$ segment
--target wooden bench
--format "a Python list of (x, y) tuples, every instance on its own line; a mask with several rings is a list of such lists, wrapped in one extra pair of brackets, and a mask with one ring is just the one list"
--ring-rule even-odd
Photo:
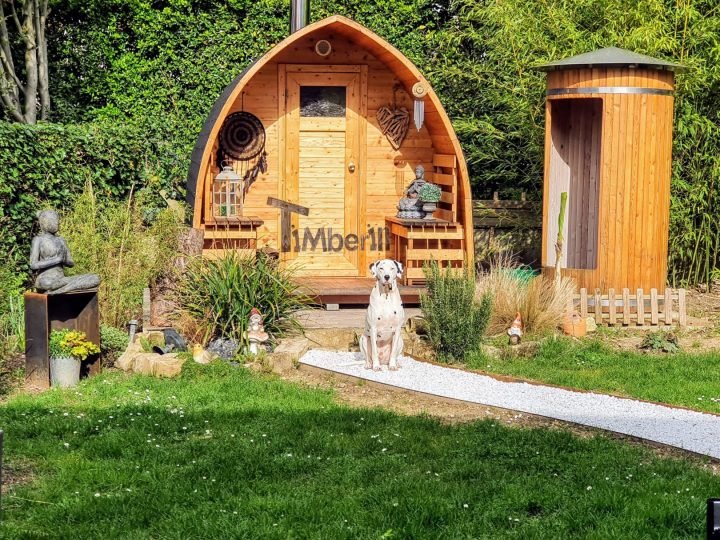
[(216, 218), (214, 222), (205, 224), (203, 232), (203, 256), (214, 258), (221, 257), (227, 250), (234, 250), (243, 255), (254, 256), (257, 249), (257, 238), (258, 228), (263, 225), (264, 221), (256, 217), (241, 216), (232, 218)]

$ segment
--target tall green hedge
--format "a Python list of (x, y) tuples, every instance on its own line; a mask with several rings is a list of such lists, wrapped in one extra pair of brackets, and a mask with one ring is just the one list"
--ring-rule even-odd
[[(679, 76), (676, 103), (670, 255), (671, 277), (677, 282), (709, 281), (719, 276), (720, 231), (718, 187), (720, 178), (720, 85), (720, 11), (715, 0), (678, 1), (674, 0), (501, 0), (316, 0), (312, 5), (313, 21), (334, 13), (346, 14), (390, 41), (418, 65), (436, 88), (454, 123), (470, 165), (474, 194), (485, 197), (496, 190), (511, 192), (523, 189), (540, 198), (541, 194), (544, 110), (544, 76), (531, 68), (537, 64), (607, 46), (617, 46), (686, 64), (691, 70)], [(242, 69), (288, 34), (289, 0), (69, 0), (55, 3), (49, 32), (54, 121), (66, 124), (91, 123), (91, 128), (67, 127), (72, 133), (89, 131), (91, 141), (98, 141), (110, 133), (128, 132), (128, 146), (114, 148), (100, 144), (94, 154), (84, 142), (79, 145), (102, 163), (103, 154), (125, 154), (134, 165), (122, 173), (112, 172), (109, 192), (126, 190), (129, 182), (145, 183), (150, 169), (179, 199), (196, 135), (218, 94)], [(10, 178), (26, 174), (45, 147), (41, 142), (36, 149), (12, 150)], [(56, 178), (78, 178), (74, 170), (58, 173), (59, 162), (74, 167), (74, 161), (54, 160)], [(24, 206), (4, 210), (25, 226)], [(142, 164), (125, 151), (134, 145), (141, 145)], [(7, 130), (1, 128), (0, 144), (6, 146)], [(38, 200), (32, 185), (26, 199)]]
[(115, 199), (126, 196), (130, 189), (150, 186), (158, 191), (166, 189), (185, 172), (181, 168), (161, 168), (156, 156), (160, 151), (144, 130), (130, 123), (114, 124), (108, 122), (78, 125), (42, 124), (32, 126), (0, 122), (0, 240), (0, 254), (12, 253), (21, 261), (25, 261), (29, 255), (30, 240), (34, 229), (36, 211), (44, 207), (65, 208), (81, 191), (89, 180), (100, 198)]

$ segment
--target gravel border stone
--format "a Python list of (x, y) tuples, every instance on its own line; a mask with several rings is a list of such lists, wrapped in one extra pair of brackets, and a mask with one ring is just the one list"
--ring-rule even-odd
[(364, 369), (364, 362), (361, 353), (327, 351), (312, 349), (300, 358), (300, 363), (400, 388), (548, 417), (611, 431), (668, 445), (720, 459), (720, 416), (596, 393), (574, 391), (534, 384), (500, 381), (492, 377), (417, 361), (407, 357), (401, 357), (399, 371), (388, 371), (385, 367), (379, 372)]

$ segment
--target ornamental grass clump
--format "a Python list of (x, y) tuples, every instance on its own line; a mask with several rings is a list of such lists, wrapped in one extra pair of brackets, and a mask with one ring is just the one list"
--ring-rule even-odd
[(193, 341), (204, 343), (215, 337), (231, 338), (239, 342), (245, 342), (244, 333), (247, 328), (251, 310), (256, 307), (263, 316), (264, 330), (273, 337), (279, 337), (300, 327), (295, 317), (296, 312), (308, 306), (312, 301), (301, 292), (290, 270), (280, 268), (277, 261), (262, 255), (255, 257), (241, 255), (229, 249), (222, 257), (212, 260), (200, 257), (190, 262), (177, 290), (177, 298), (181, 311), (178, 324), (186, 335)]
[(479, 349), (491, 315), (492, 297), (489, 292), (476, 299), (475, 286), (473, 277), (469, 270), (456, 271), (441, 269), (435, 261), (423, 269), (427, 280), (427, 293), (421, 295), (421, 306), (426, 325), (427, 335), (441, 361), (447, 362), (464, 360), (467, 354)]
[(475, 296), (477, 300), (492, 292), (493, 307), (489, 330), (493, 334), (503, 333), (508, 329), (519, 311), (523, 322), (523, 331), (527, 334), (553, 331), (561, 325), (567, 311), (567, 307), (572, 300), (575, 292), (575, 284), (570, 278), (563, 278), (557, 283), (543, 276), (530, 276), (520, 268), (514, 259), (507, 254), (501, 253), (495, 259), (488, 270), (477, 277)]
[[(183, 226), (179, 214), (171, 208), (158, 209), (145, 206), (142, 196), (132, 193), (126, 201), (101, 201), (97, 198), (92, 186), (88, 183), (83, 194), (73, 201), (72, 205), (64, 214), (62, 220), (62, 234), (66, 238), (75, 261), (75, 267), (67, 270), (68, 274), (94, 273), (100, 275), (99, 300), (100, 317), (103, 323), (119, 328), (125, 326), (130, 319), (141, 319), (143, 291), (168, 271), (174, 258), (178, 255), (178, 238)], [(148, 215), (152, 217), (151, 223), (147, 219)]]

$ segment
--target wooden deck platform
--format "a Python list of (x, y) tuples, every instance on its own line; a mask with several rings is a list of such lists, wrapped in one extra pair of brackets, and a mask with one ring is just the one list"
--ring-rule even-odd
[[(323, 305), (331, 304), (348, 305), (367, 305), (371, 291), (375, 281), (369, 278), (351, 278), (321, 277), (313, 278), (303, 277), (297, 279), (304, 292)], [(404, 305), (420, 305), (420, 293), (426, 291), (424, 287), (400, 285), (400, 291), (401, 297)]]

